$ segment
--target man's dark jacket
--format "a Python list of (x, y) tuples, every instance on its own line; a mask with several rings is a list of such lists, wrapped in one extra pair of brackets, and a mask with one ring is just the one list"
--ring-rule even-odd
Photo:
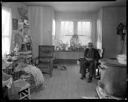
[[(80, 73), (84, 73), (84, 72), (86, 68), (85, 61), (87, 60), (83, 59), (88, 56), (87, 55), (89, 50), (87, 47), (84, 53), (84, 58), (83, 57), (80, 61)], [(98, 50), (94, 48), (92, 48), (93, 52), (91, 56), (91, 58), (92, 58), (97, 61), (101, 58), (100, 57)]]
[[(94, 48), (92, 48), (93, 52), (91, 56), (89, 57), (95, 59), (96, 60), (100, 59), (100, 56), (98, 50)], [(86, 49), (84, 53), (84, 57), (87, 57), (87, 55), (89, 52), (89, 48), (86, 48)]]

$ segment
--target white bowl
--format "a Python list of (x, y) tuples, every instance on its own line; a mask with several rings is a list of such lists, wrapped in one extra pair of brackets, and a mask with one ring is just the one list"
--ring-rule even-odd
[(118, 62), (122, 64), (126, 64), (126, 55), (122, 54), (124, 55), (118, 55), (117, 58)]

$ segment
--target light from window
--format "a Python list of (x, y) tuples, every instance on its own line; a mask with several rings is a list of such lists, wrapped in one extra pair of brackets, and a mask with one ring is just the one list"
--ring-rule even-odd
[(91, 39), (91, 22), (87, 21), (79, 21), (77, 24), (77, 31), (79, 38), (79, 42), (80, 40), (81, 45), (87, 45), (89, 41), (90, 43)]
[(2, 56), (4, 56), (4, 55), (9, 53), (10, 52), (10, 48), (11, 34), (10, 36), (11, 32), (11, 14), (10, 10), (3, 8), (2, 9)]
[(72, 36), (74, 33), (74, 26), (72, 21), (61, 21), (61, 39), (63, 43), (70, 44), (70, 40)]
[(102, 33), (101, 24), (100, 20), (97, 20), (97, 35), (98, 33), (97, 38), (97, 47), (98, 49), (102, 49), (102, 35), (101, 31)]
[(55, 42), (55, 20), (53, 20), (52, 25), (52, 43), (54, 46)]
[(55, 35), (55, 20), (53, 20), (52, 27), (52, 35), (56, 36)]

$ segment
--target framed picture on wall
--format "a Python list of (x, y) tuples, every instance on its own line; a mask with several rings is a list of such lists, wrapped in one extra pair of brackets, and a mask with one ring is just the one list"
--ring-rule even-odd
[(12, 26), (13, 30), (18, 30), (18, 19), (14, 18), (12, 20)]

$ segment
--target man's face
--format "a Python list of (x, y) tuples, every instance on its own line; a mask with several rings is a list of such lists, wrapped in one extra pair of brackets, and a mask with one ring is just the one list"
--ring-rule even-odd
[(93, 44), (91, 43), (89, 43), (88, 46), (88, 48), (93, 48)]

